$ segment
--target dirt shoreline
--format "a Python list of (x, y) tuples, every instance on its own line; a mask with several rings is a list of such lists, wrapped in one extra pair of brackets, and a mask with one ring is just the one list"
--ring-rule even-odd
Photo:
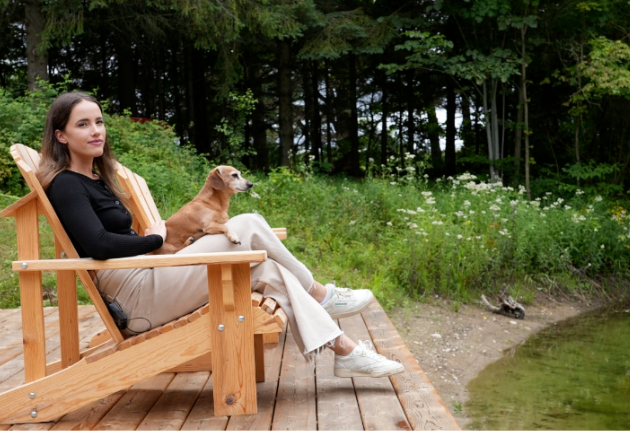
[(504, 356), (505, 351), (520, 345), (533, 334), (550, 325), (575, 316), (604, 305), (602, 300), (576, 299), (554, 299), (541, 295), (530, 305), (525, 306), (526, 312), (525, 319), (519, 320), (492, 313), (481, 305), (462, 305), (456, 313), (453, 303), (437, 299), (433, 304), (414, 303), (389, 311), (390, 318), (411, 351), (462, 429), (466, 430), (470, 421), (463, 406), (468, 399), (467, 383), (487, 366)]

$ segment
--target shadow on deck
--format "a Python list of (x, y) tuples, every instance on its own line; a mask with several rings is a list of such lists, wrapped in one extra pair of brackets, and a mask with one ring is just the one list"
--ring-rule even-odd
[[(266, 345), (265, 367), (266, 382), (257, 384), (258, 414), (244, 416), (214, 417), (211, 372), (163, 373), (66, 415), (55, 422), (14, 425), (0, 425), (1, 430), (286, 430), (460, 430), (456, 422), (379, 304), (375, 302), (361, 315), (339, 320), (340, 327), (354, 340), (371, 340), (378, 352), (405, 365), (406, 372), (387, 378), (338, 378), (333, 375), (333, 353), (327, 349), (318, 357), (315, 366), (308, 363), (299, 352), (289, 329), (281, 334), (279, 344)], [(24, 383), (20, 310), (0, 310), (0, 393)], [(105, 327), (92, 306), (79, 306), (81, 348), (87, 347), (91, 336)], [(47, 352), (48, 362), (60, 358), (60, 349), (57, 307), (46, 308)]]

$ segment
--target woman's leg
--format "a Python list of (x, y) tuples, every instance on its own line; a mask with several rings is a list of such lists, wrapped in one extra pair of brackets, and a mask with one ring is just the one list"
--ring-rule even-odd
[[(264, 218), (257, 214), (243, 214), (230, 219), (227, 224), (239, 237), (241, 241), (240, 245), (233, 244), (223, 235), (207, 235), (201, 238), (193, 244), (182, 250), (178, 253), (190, 253), (236, 251), (267, 250), (268, 258), (280, 264), (296, 277), (305, 291), (309, 293), (319, 302), (323, 304), (326, 311), (334, 318), (342, 318), (356, 314), (365, 309), (374, 298), (370, 290), (353, 290), (337, 287), (333, 284), (323, 285), (315, 280), (307, 267), (294, 257), (291, 253), (278, 238)], [(252, 264), (253, 268), (259, 264)]]
[[(268, 258), (278, 262), (296, 277), (306, 292), (310, 291), (314, 283), (313, 275), (304, 264), (297, 260), (278, 238), (264, 218), (258, 214), (241, 214), (232, 218), (226, 223), (239, 237), (241, 244), (232, 244), (225, 235), (205, 235), (191, 245), (179, 251), (178, 254), (182, 253), (187, 254), (193, 253), (239, 251), (263, 250), (267, 251)], [(252, 264), (253, 268), (259, 264)]]
[[(280, 264), (271, 259), (252, 268), (252, 288), (276, 299), (287, 315), (296, 343), (306, 358), (312, 359), (322, 347), (328, 347), (335, 352), (335, 374), (341, 377), (367, 376), (376, 377), (399, 373), (405, 370), (400, 364), (378, 355), (361, 341), (357, 344), (343, 334), (335, 322), (315, 299), (304, 291), (296, 277)], [(99, 289), (122, 305), (129, 318), (129, 330), (139, 333), (161, 325), (186, 314), (208, 302), (206, 266), (185, 266), (168, 268), (111, 270), (98, 272)]]

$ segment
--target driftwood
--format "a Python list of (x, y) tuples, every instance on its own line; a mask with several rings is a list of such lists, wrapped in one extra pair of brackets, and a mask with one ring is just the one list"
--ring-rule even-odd
[(495, 314), (500, 314), (518, 319), (524, 319), (525, 314), (525, 310), (523, 306), (519, 303), (515, 301), (511, 296), (507, 295), (499, 295), (498, 298), (502, 305), (498, 307), (491, 304), (482, 293), (481, 298), (482, 302)]

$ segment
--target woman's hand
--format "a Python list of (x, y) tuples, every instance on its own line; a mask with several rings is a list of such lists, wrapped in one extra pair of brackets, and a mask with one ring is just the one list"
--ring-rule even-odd
[(160, 235), (163, 239), (163, 241), (165, 241), (167, 234), (167, 230), (164, 219), (156, 222), (151, 226), (145, 230), (145, 236), (151, 235), (152, 234), (156, 234)]

